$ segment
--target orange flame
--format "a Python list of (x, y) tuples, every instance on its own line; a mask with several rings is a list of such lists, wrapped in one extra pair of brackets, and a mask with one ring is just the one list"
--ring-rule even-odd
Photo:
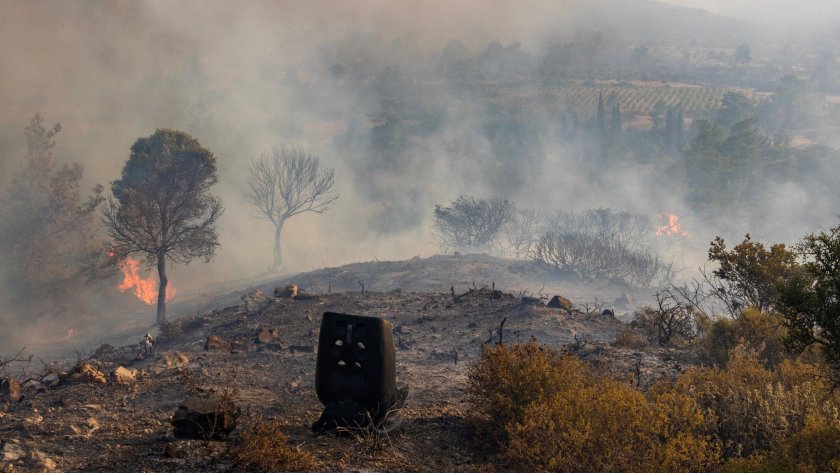
[[(146, 304), (156, 304), (158, 295), (158, 283), (152, 275), (144, 279), (139, 273), (140, 261), (129, 257), (124, 262), (119, 264), (124, 276), (122, 283), (118, 287), (120, 292), (124, 292), (132, 288), (135, 296)], [(170, 300), (175, 295), (176, 291), (174, 287), (168, 286), (166, 290), (166, 300)]]
[(664, 214), (660, 214), (663, 224), (656, 229), (655, 236), (676, 235), (688, 238), (690, 236), (689, 232), (684, 230), (680, 224), (677, 216), (669, 212)]

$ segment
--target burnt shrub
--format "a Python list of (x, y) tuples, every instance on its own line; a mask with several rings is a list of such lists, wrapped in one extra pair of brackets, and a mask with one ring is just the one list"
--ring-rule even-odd
[(231, 454), (237, 471), (253, 471), (264, 472), (287, 471), (307, 471), (315, 469), (319, 466), (313, 455), (289, 444), (289, 437), (282, 431), (278, 422), (262, 419), (258, 419), (251, 428), (241, 434), (240, 442), (231, 448)]
[(514, 204), (508, 200), (499, 198), (477, 199), (462, 194), (448, 206), (436, 205), (434, 211), (434, 230), (443, 248), (460, 249), (479, 248), (493, 243), (500, 234), (503, 228), (512, 218), (515, 210)]

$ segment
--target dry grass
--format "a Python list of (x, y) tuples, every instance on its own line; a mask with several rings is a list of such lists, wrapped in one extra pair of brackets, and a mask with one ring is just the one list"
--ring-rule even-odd
[(270, 420), (258, 419), (252, 427), (241, 434), (240, 442), (231, 449), (231, 454), (234, 459), (237, 471), (275, 472), (280, 471), (310, 471), (319, 467), (319, 463), (313, 455), (296, 447), (289, 445), (289, 438), (282, 430), (279, 422)]

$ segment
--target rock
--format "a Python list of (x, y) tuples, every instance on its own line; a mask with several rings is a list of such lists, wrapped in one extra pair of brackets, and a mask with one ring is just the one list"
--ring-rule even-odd
[(229, 397), (216, 394), (208, 395), (194, 395), (187, 398), (179, 406), (171, 421), (174, 428), (174, 437), (180, 439), (225, 439), (235, 429), (237, 420), (240, 414), (241, 410)]
[(564, 297), (559, 295), (555, 295), (549, 302), (546, 306), (553, 308), (561, 308), (566, 310), (571, 311), (574, 307), (573, 303), (568, 299)]
[(167, 368), (173, 368), (182, 367), (188, 365), (190, 361), (188, 357), (184, 354), (180, 352), (175, 351), (173, 352), (167, 352), (162, 355), (163, 360)]
[(610, 309), (605, 309), (601, 312), (601, 316), (608, 317), (615, 317), (614, 311)]
[(15, 402), (19, 401), (22, 395), (22, 391), (20, 382), (13, 378), (0, 378), (0, 401)]
[(246, 311), (249, 315), (258, 313), (265, 309), (270, 304), (271, 300), (259, 289), (254, 289), (254, 290), (240, 297), (245, 304)]
[(271, 343), (276, 340), (276, 339), (279, 334), (276, 328), (272, 328), (263, 327), (258, 330), (256, 338), (256, 342), (266, 344)]
[(626, 292), (621, 296), (615, 299), (614, 305), (618, 307), (627, 307), (633, 304), (633, 298), (631, 294)]
[(275, 297), (284, 298), (291, 298), (293, 299), (297, 297), (299, 292), (299, 287), (293, 283), (288, 285), (283, 288), (275, 288), (274, 293)]
[(91, 363), (85, 362), (72, 372), (64, 375), (60, 377), (62, 381), (67, 383), (82, 382), (90, 382), (102, 384), (107, 384), (106, 376)]
[(24, 449), (19, 445), (11, 443), (5, 443), (0, 451), (0, 458), (5, 462), (14, 462), (24, 457), (25, 453)]
[(221, 351), (227, 353), (231, 353), (231, 343), (225, 340), (220, 337), (213, 335), (209, 335), (206, 340), (204, 345), (204, 349), (208, 351)]
[(118, 366), (111, 374), (111, 378), (115, 383), (125, 385), (133, 384), (137, 382), (137, 371), (133, 369), (129, 369), (122, 366)]

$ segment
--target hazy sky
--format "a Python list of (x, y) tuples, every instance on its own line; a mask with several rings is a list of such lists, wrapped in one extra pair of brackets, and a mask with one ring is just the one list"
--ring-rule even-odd
[(837, 22), (840, 17), (840, 3), (835, 0), (800, 0), (796, 1), (788, 0), (659, 0), (668, 3), (705, 9), (717, 13), (742, 19), (748, 21), (768, 22), (780, 26), (791, 23), (800, 25), (804, 22)]

